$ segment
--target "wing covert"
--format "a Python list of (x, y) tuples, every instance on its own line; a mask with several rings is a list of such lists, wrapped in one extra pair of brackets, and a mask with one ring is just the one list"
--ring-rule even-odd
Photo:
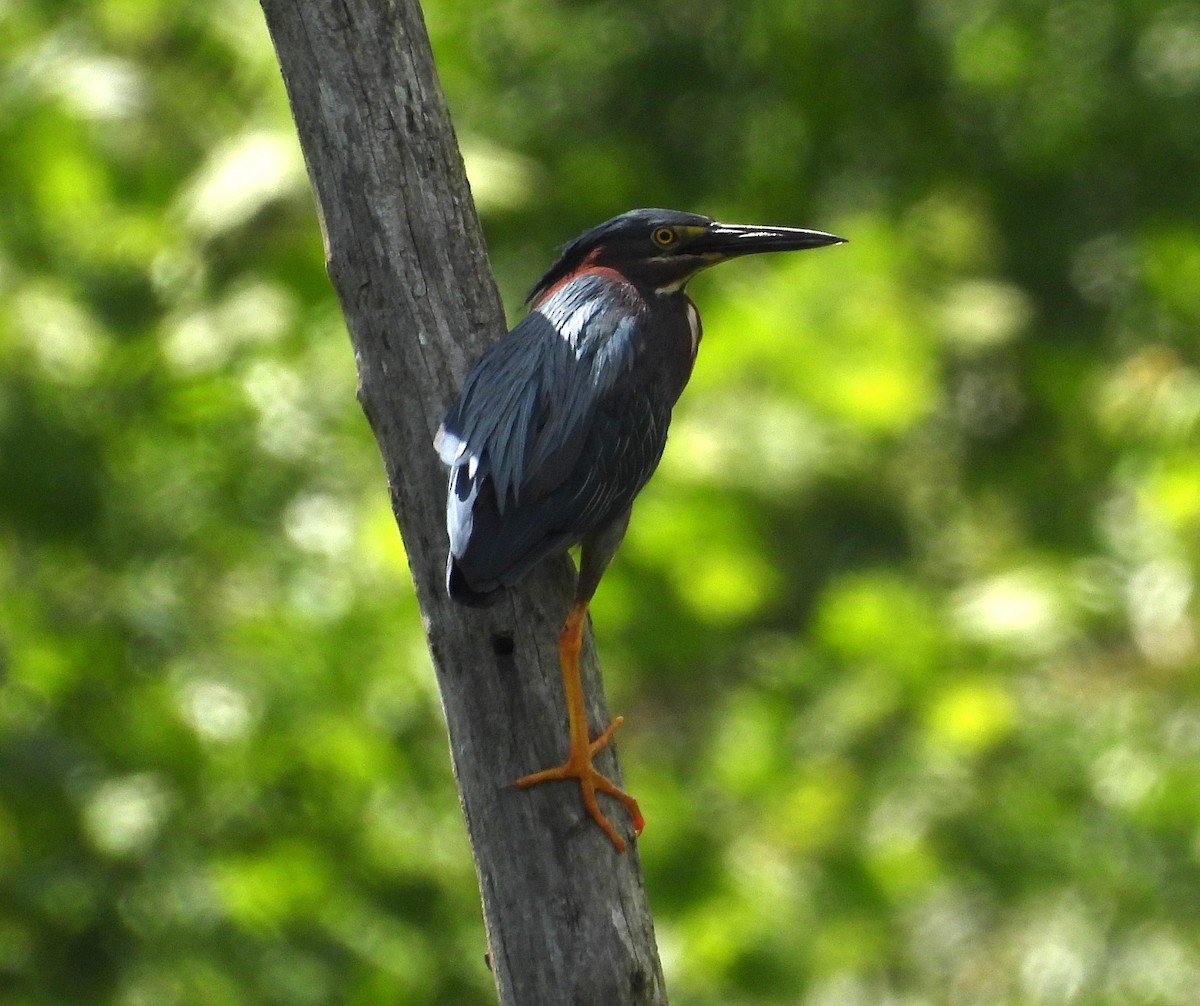
[[(455, 563), (474, 591), (486, 592), (514, 581), (544, 556), (568, 546), (625, 510), (655, 467), (663, 447), (670, 410), (627, 390), (636, 383), (620, 380), (637, 364), (639, 311), (627, 284), (587, 273), (562, 285), (479, 359), (464, 385), (462, 396), (443, 421), (436, 443), (441, 458), (450, 468), (447, 514), (453, 582)], [(630, 449), (630, 440), (651, 440)]]

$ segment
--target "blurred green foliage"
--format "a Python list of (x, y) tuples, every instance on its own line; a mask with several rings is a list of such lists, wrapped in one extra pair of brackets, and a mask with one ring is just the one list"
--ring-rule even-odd
[[(848, 247), (723, 267), (692, 284), (709, 332), (666, 453), (594, 608), (628, 779), (650, 820), (641, 843), (672, 1000), (679, 1006), (1036, 1006), (1190, 1006), (1200, 987), (1200, 695), (1195, 588), (1200, 556), (1200, 5), (1142, 0), (746, 0), (426, 2), (426, 16), (511, 317), (558, 243), (632, 205), (669, 205), (740, 221), (808, 225), (848, 234)], [(20, 0), (0, 5), (0, 994), (6, 1006), (89, 1003), (134, 1006), (488, 1003), (492, 1001), (475, 886), (422, 632), (372, 440), (355, 404), (352, 359), (326, 278), (306, 179), (267, 34), (254, 4)]]

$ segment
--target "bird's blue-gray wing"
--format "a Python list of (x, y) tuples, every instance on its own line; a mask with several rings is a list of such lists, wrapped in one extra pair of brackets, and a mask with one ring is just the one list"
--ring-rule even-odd
[(576, 278), (527, 317), (480, 359), (439, 431), (437, 446), (450, 471), (447, 507), (452, 593), (456, 575), (462, 599), (484, 596), (515, 581), (543, 557), (568, 546), (625, 511), (658, 462), (665, 440), (669, 411), (632, 390), (636, 383), (620, 380), (635, 367), (637, 312), (600, 278)]

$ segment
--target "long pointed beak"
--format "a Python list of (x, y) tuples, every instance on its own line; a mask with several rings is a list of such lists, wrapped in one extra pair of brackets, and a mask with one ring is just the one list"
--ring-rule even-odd
[(800, 250), (844, 243), (847, 239), (825, 232), (800, 228), (713, 223), (704, 234), (693, 240), (687, 251), (721, 259), (757, 253)]

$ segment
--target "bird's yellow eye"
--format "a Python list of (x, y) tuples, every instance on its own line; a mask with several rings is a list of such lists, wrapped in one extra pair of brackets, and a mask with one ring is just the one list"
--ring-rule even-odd
[(655, 230), (652, 235), (653, 241), (661, 247), (667, 247), (673, 244), (677, 239), (675, 231), (667, 227), (662, 227)]

